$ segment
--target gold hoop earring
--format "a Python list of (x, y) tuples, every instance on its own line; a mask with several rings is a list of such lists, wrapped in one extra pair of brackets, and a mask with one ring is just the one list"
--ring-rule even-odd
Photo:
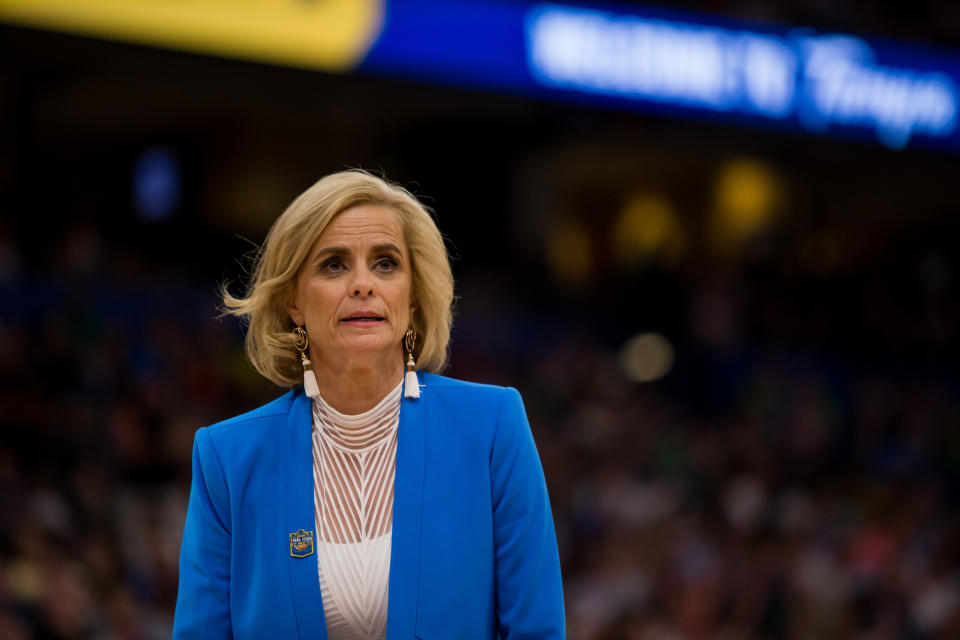
[(408, 328), (404, 337), (404, 342), (407, 352), (408, 357), (406, 365), (406, 371), (404, 381), (404, 397), (416, 399), (420, 397), (420, 388), (413, 353), (416, 344), (417, 332), (412, 328)]
[(293, 329), (294, 339), (294, 346), (299, 352), (303, 368), (304, 386), (305, 395), (312, 398), (319, 396), (319, 389), (315, 375), (310, 366), (311, 362), (307, 354), (309, 347), (309, 340), (306, 332), (303, 327), (298, 326)]

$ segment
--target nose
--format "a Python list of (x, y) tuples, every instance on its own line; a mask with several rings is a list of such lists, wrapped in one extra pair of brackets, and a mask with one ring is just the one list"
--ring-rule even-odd
[(372, 277), (368, 269), (358, 269), (354, 271), (355, 276), (354, 280), (351, 284), (351, 293), (352, 297), (366, 297), (374, 295), (374, 286)]

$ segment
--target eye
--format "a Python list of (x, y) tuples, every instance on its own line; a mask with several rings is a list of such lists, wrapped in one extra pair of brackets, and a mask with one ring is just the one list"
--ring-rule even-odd
[(378, 259), (374, 266), (375, 270), (387, 273), (394, 271), (398, 265), (398, 261), (391, 257), (383, 257)]
[(345, 270), (346, 268), (343, 262), (338, 257), (332, 257), (320, 264), (320, 270), (329, 273), (337, 273)]

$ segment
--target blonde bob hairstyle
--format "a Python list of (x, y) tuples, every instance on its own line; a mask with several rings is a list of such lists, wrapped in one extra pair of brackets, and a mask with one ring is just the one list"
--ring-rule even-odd
[(323, 177), (295, 199), (274, 223), (254, 260), (252, 277), (245, 297), (235, 297), (223, 286), (221, 292), (225, 313), (238, 317), (248, 325), (245, 342), (247, 356), (257, 371), (281, 387), (295, 387), (303, 383), (303, 368), (294, 345), (293, 324), (286, 309), (294, 296), (297, 278), (312, 248), (327, 226), (338, 214), (356, 205), (369, 204), (385, 206), (396, 212), (400, 219), (412, 269), (412, 294), (416, 304), (410, 320), (418, 335), (414, 356), (419, 369), (438, 372), (445, 368), (452, 321), (453, 279), (448, 256), (441, 234), (427, 209), (407, 190), (361, 170), (348, 170)]

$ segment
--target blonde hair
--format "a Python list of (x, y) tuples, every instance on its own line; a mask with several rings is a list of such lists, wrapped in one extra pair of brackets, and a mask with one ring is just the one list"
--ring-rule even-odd
[(399, 215), (410, 259), (412, 274), (412, 292), (416, 305), (410, 320), (418, 335), (414, 356), (420, 369), (439, 373), (446, 365), (452, 319), (453, 279), (447, 252), (441, 234), (427, 209), (407, 190), (361, 170), (348, 170), (323, 177), (295, 199), (273, 224), (255, 258), (252, 278), (245, 297), (235, 297), (223, 286), (221, 290), (225, 314), (236, 316), (248, 324), (245, 342), (246, 354), (257, 371), (279, 386), (293, 387), (303, 383), (303, 372), (298, 353), (294, 347), (293, 324), (286, 308), (292, 299), (299, 273), (317, 239), (336, 215), (356, 205), (371, 204), (388, 207)]

